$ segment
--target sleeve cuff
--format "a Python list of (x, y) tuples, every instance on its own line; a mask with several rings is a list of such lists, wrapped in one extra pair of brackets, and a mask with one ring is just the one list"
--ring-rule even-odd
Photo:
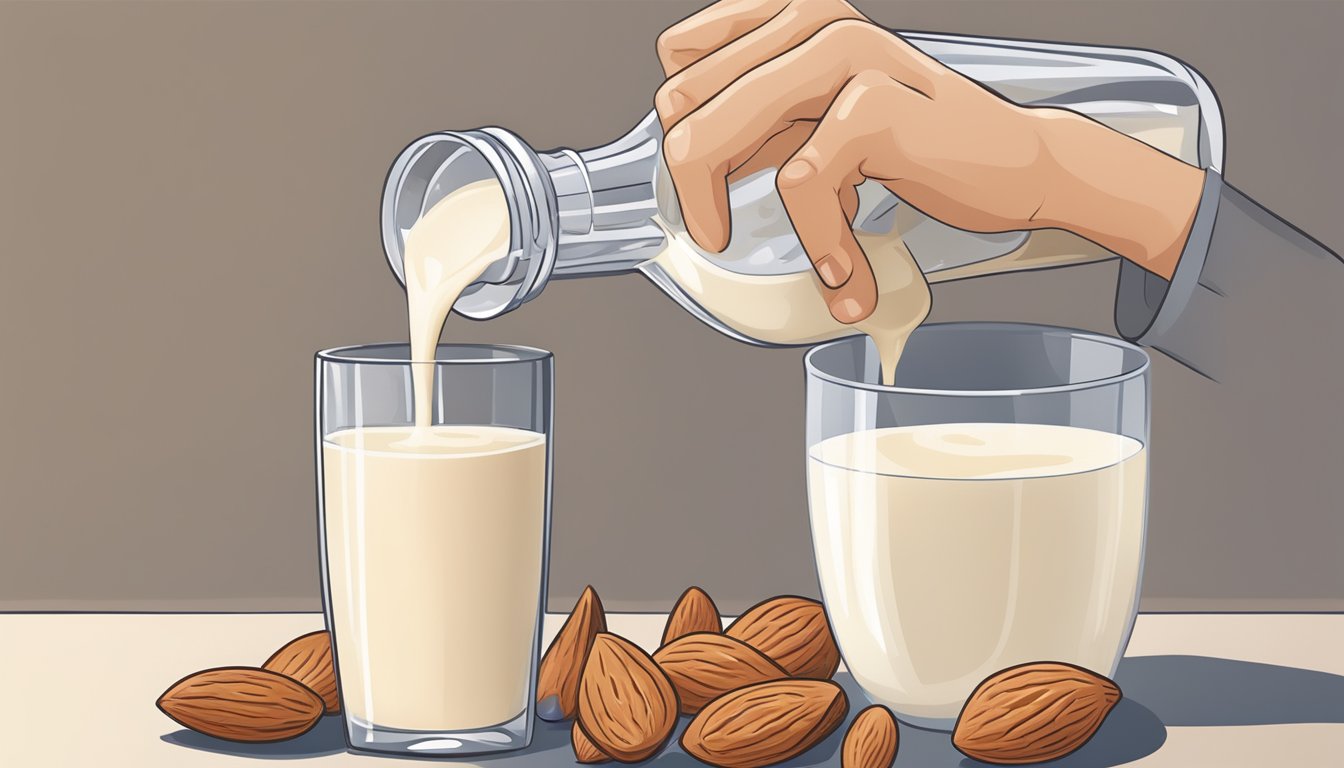
[(1202, 194), (1188, 238), (1170, 282), (1127, 260), (1121, 260), (1116, 299), (1115, 322), (1117, 330), (1124, 338), (1137, 343), (1144, 343), (1145, 339), (1160, 336), (1177, 321), (1195, 291), (1207, 257), (1223, 185), (1222, 177), (1216, 170), (1205, 170), (1205, 180)]

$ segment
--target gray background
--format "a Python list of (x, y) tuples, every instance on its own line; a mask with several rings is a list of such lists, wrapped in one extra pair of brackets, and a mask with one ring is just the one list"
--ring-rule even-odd
[[(404, 338), (404, 297), (382, 258), (375, 211), (386, 167), (405, 142), (431, 130), (505, 124), (539, 147), (595, 145), (616, 137), (647, 111), (660, 76), (652, 46), (657, 32), (697, 7), (688, 2), (202, 3), (10, 3), (0, 3), (0, 346), (0, 609), (315, 609), (318, 605), (312, 445), (312, 352), (324, 346)], [(732, 611), (771, 593), (816, 591), (805, 516), (800, 352), (741, 346), (702, 327), (638, 276), (554, 283), (540, 299), (486, 325), (450, 320), (446, 338), (531, 344), (553, 349), (560, 362), (551, 602), (565, 608), (589, 581), (615, 609), (658, 609), (694, 581)], [(1227, 179), (1338, 251), (1344, 242), (1338, 186), (1344, 102), (1335, 50), (1344, 2), (923, 2), (860, 4), (890, 27), (1147, 47), (1171, 53), (1202, 70), (1220, 95), (1228, 128)], [(1218, 446), (1182, 428), (1182, 411), (1198, 403), (1202, 381), (1161, 359), (1155, 367), (1150, 538), (1143, 606), (1148, 609), (1344, 609), (1340, 511), (1284, 488), (1272, 509), (1204, 492), (1221, 471), (1274, 471), (1274, 467), (1222, 469)], [(1024, 319), (1110, 331), (1115, 266), (1105, 265), (947, 284), (936, 289), (935, 319)]]

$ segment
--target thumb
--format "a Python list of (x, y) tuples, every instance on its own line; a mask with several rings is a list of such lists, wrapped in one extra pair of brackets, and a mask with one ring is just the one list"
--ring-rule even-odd
[(823, 285), (825, 298), (832, 315), (841, 323), (850, 324), (863, 320), (874, 311), (877, 301), (877, 287), (870, 263), (852, 231), (848, 207), (853, 207), (854, 188), (863, 178), (858, 169), (859, 161), (846, 162), (844, 147), (827, 147), (827, 128), (824, 121), (808, 141), (779, 171), (776, 182), (781, 199), (796, 232)]

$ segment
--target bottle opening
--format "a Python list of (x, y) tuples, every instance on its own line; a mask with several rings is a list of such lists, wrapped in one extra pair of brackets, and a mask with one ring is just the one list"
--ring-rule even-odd
[(420, 138), (408, 146), (393, 163), (385, 184), (381, 215), (383, 247), (390, 266), (400, 283), (405, 284), (404, 253), (406, 237), (413, 226), (436, 204), (457, 190), (481, 181), (494, 181), (502, 187), (510, 210), (510, 245), (507, 254), (498, 259), (463, 293), (454, 306), (456, 313), (475, 319), (490, 319), (518, 305), (535, 279), (529, 266), (535, 249), (531, 246), (536, 238), (533, 194), (516, 157), (495, 137), (482, 131), (436, 133)]

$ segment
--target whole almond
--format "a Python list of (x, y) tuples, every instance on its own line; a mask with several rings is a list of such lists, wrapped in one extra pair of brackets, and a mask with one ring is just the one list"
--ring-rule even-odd
[(842, 768), (890, 768), (894, 762), (898, 749), (899, 741), (897, 723), (890, 710), (880, 705), (873, 705), (863, 710), (855, 718), (845, 736), (842, 747)]
[(674, 688), (657, 664), (641, 648), (615, 635), (601, 632), (595, 639), (583, 672), (578, 695), (578, 723), (583, 731), (603, 753), (620, 762), (638, 762), (655, 754), (668, 740), (676, 723), (679, 706)]
[(593, 587), (588, 586), (581, 595), (570, 615), (540, 661), (537, 684), (537, 715), (544, 720), (559, 721), (573, 718), (577, 710), (577, 698), (581, 674), (596, 635), (606, 630), (605, 613), (600, 599)]
[(748, 644), (770, 657), (792, 676), (822, 679), (829, 678), (836, 672), (840, 661), (840, 655), (821, 604), (817, 601), (795, 596), (782, 596), (767, 600), (751, 608), (728, 627), (725, 634)]
[(669, 615), (661, 643), (666, 645), (683, 636), (699, 632), (709, 632), (718, 633), (722, 631), (722, 622), (716, 605), (706, 592), (698, 587), (692, 586), (680, 596)]
[(303, 684), (318, 694), (323, 700), (326, 714), (340, 713), (336, 676), (333, 663), (331, 637), (327, 631), (320, 630), (297, 637), (279, 649), (261, 666), (265, 669), (285, 675)]
[(787, 760), (806, 751), (820, 742), (840, 725), (848, 710), (847, 698), (839, 686), (830, 681), (787, 679), (757, 684), (731, 692), (711, 702), (691, 721), (681, 739), (682, 749), (697, 759), (721, 768), (757, 768)]
[(1095, 733), (1122, 695), (1115, 683), (1082, 667), (1058, 662), (1038, 662), (1008, 668), (987, 678), (973, 692), (960, 713), (953, 734), (953, 744), (962, 753), (974, 759), (997, 764), (1027, 764), (1057, 759), (1073, 752), (1085, 744)]
[(296, 737), (310, 730), (322, 716), (324, 706), (321, 696), (302, 684), (279, 673), (252, 667), (226, 667), (201, 671), (180, 680), (168, 688), (157, 701), (158, 708), (175, 721), (193, 730), (222, 739), (244, 742), (272, 742)]
[(577, 722), (572, 724), (571, 733), (572, 747), (577, 763), (590, 764), (607, 762), (611, 759), (599, 749), (584, 733)]
[(757, 683), (786, 678), (787, 674), (781, 667), (759, 651), (740, 641), (720, 634), (703, 632), (683, 636), (660, 648), (653, 656), (677, 691), (681, 714), (695, 715), (710, 701), (727, 692)]

